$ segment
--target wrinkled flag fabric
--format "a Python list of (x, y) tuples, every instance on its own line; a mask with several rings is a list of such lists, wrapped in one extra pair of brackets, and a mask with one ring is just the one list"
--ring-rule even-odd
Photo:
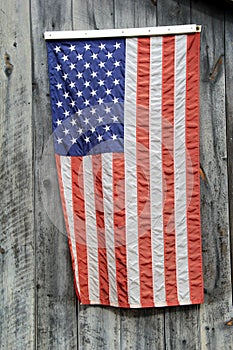
[(148, 37), (47, 41), (54, 143), (61, 198), (72, 260), (76, 290), (80, 304), (96, 304), (130, 308), (140, 308), (203, 303), (202, 259), (200, 218), (199, 149), (199, 65), (200, 33)]

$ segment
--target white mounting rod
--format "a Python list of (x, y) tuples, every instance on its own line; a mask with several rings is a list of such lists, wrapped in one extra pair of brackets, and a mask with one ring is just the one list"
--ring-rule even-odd
[(191, 24), (189, 25), (165, 26), (151, 27), (137, 28), (115, 29), (94, 30), (90, 30), (84, 31), (86, 30), (70, 31), (46, 31), (44, 34), (44, 39), (47, 40), (74, 39), (97, 38), (123, 37), (153, 36), (183, 34), (201, 32), (201, 25)]

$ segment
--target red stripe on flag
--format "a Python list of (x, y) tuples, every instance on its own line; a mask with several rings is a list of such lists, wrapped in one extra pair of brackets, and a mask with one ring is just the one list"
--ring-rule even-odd
[(187, 160), (187, 200), (188, 204), (187, 215), (188, 237), (189, 272), (190, 282), (190, 298), (193, 303), (202, 303), (203, 299), (202, 259), (201, 238), (200, 217), (200, 194), (199, 159), (199, 48), (200, 34), (187, 35), (187, 60), (186, 103), (186, 146), (191, 160), (191, 164)]
[(164, 196), (163, 211), (164, 246), (165, 281), (166, 295), (167, 305), (175, 305), (179, 304), (177, 294), (176, 265), (176, 244), (174, 215), (175, 211), (174, 184), (174, 65), (175, 43), (175, 36), (168, 36), (163, 38), (163, 51), (162, 74), (162, 149), (163, 183), (163, 192)]
[(115, 248), (116, 270), (117, 290), (118, 298), (118, 302), (120, 307), (129, 307), (128, 298), (127, 271), (126, 248), (125, 216), (125, 173), (124, 154), (113, 154), (113, 182), (114, 214), (114, 232)]
[(72, 267), (74, 272), (74, 283), (77, 296), (80, 302), (81, 300), (80, 295), (78, 289), (78, 281), (76, 280), (75, 269), (75, 259), (77, 259), (78, 258), (73, 255), (75, 254), (72, 248), (71, 240), (70, 236), (70, 232), (66, 207), (64, 193), (64, 188), (61, 173), (61, 167), (60, 156), (56, 154), (55, 155), (56, 165), (57, 169), (59, 186), (61, 199), (63, 212), (66, 228), (66, 229), (68, 236), (68, 240), (71, 256), (72, 263)]
[(138, 41), (138, 59), (137, 82), (137, 114), (136, 118), (137, 130), (136, 134), (137, 160), (137, 186), (138, 208), (138, 235), (139, 257), (140, 281), (140, 301), (143, 307), (154, 305), (153, 294), (152, 264), (150, 211), (150, 172), (149, 143), (149, 100), (150, 78), (150, 38), (140, 38)]
[(78, 262), (79, 280), (80, 289), (81, 303), (90, 303), (89, 297), (88, 280), (88, 270), (87, 247), (86, 235), (85, 214), (84, 189), (83, 168), (83, 162), (82, 157), (71, 157), (72, 184), (73, 206), (74, 228), (76, 244)]
[(102, 304), (108, 305), (110, 304), (109, 297), (109, 287), (108, 268), (106, 247), (105, 228), (104, 212), (103, 199), (103, 193), (102, 170), (102, 160), (101, 153), (92, 157), (93, 176), (94, 184), (95, 205), (96, 213), (96, 220), (98, 243), (98, 254), (99, 268), (98, 266), (99, 272), (100, 300)]

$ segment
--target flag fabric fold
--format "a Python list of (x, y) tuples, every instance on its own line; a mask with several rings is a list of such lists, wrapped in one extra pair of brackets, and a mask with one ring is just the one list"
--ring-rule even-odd
[(62, 204), (71, 253), (76, 291), (81, 304), (96, 304), (130, 308), (140, 308), (203, 303), (203, 288), (200, 213), (199, 154), (199, 65), (200, 33), (190, 34), (127, 38), (61, 40), (47, 42), (54, 144)]

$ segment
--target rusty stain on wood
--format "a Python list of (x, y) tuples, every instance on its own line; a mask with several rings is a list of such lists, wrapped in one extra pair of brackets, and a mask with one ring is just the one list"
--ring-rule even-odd
[(233, 319), (232, 317), (229, 321), (225, 322), (225, 325), (229, 327), (232, 327), (233, 325)]
[(223, 63), (223, 59), (224, 55), (222, 53), (217, 60), (214, 66), (212, 71), (209, 75), (209, 79), (213, 81), (215, 81), (219, 73)]
[(200, 176), (203, 181), (208, 183), (206, 175), (200, 163), (200, 170), (199, 168)]

